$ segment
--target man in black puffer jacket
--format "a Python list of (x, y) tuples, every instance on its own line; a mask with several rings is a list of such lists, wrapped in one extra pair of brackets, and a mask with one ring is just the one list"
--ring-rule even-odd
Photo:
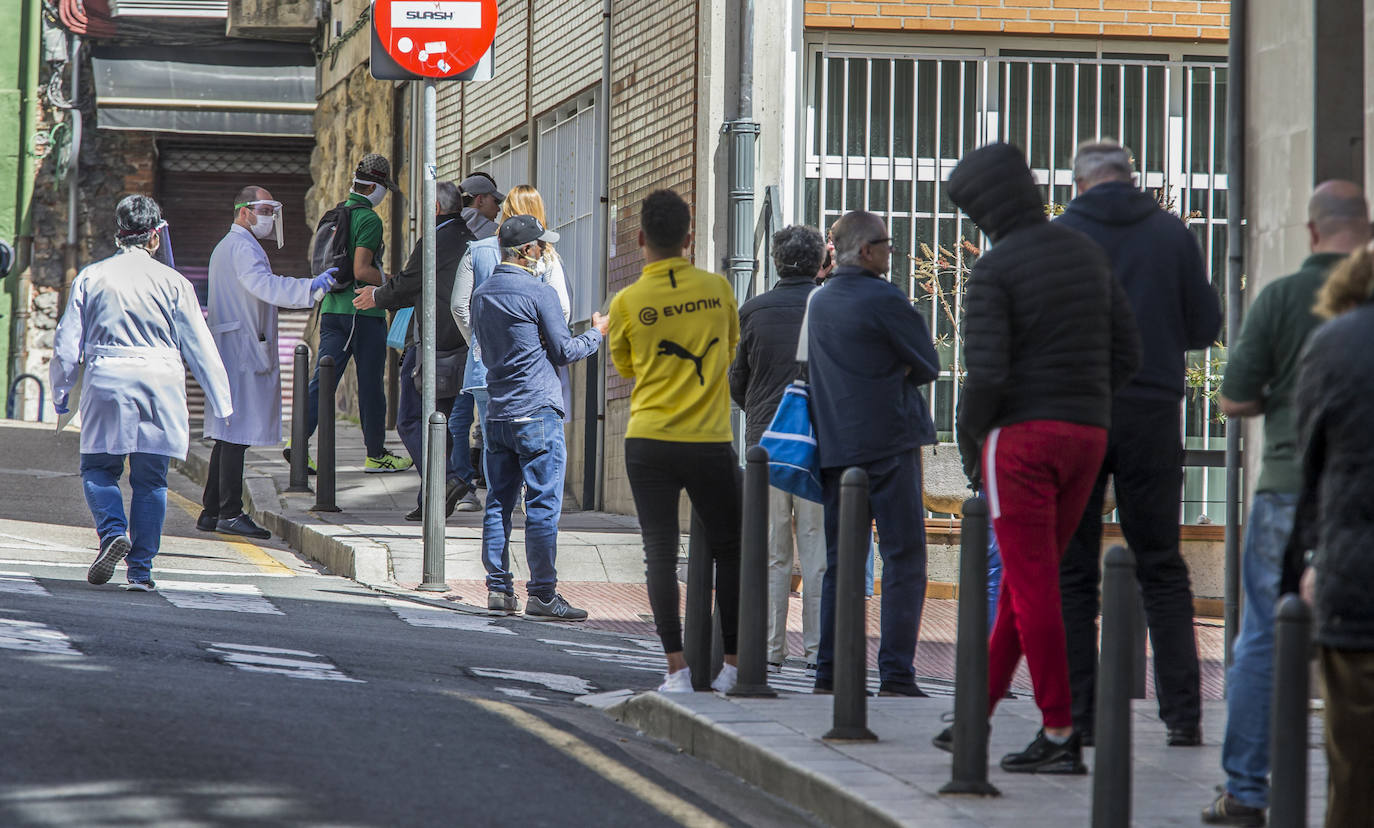
[(966, 469), (976, 488), (985, 487), (1003, 562), (1002, 590), (989, 646), (989, 707), (1005, 696), (1023, 652), (1028, 661), (1044, 728), (1024, 751), (1003, 756), (1001, 767), (1009, 772), (1084, 773), (1079, 735), (1073, 729), (1065, 635), (1057, 586), (1060, 560), (1087, 503), (1106, 450), (1113, 392), (1124, 386), (1140, 365), (1140, 343), (1128, 301), (1101, 248), (1076, 230), (1047, 221), (1040, 194), (1020, 149), (995, 143), (968, 154), (951, 175), (946, 192), (995, 243), (976, 263), (967, 287), (963, 309), (964, 360), (967, 370), (958, 413), (959, 441)]
[[(729, 375), (732, 400), (744, 410), (746, 418), (746, 446), (756, 446), (772, 420), (786, 388), (799, 377), (798, 342), (807, 302), (826, 253), (825, 241), (816, 229), (795, 224), (777, 232), (772, 239), (772, 254), (780, 279), (770, 290), (747, 301), (740, 309), (740, 342)], [(767, 657), (771, 668), (780, 668), (787, 655), (786, 626), (794, 550), (800, 566), (803, 584), (802, 628), (805, 663), (814, 670), (819, 645), (821, 580), (827, 567), (822, 506), (772, 486), (769, 490), (768, 569), (768, 596), (769, 612)]]
[(1112, 476), (1125, 540), (1135, 555), (1153, 649), (1161, 719), (1166, 723), (1168, 746), (1200, 746), (1200, 673), (1193, 622), (1193, 602), (1188, 569), (1179, 551), (1180, 493), (1183, 485), (1180, 404), (1184, 390), (1185, 352), (1211, 346), (1223, 322), (1219, 300), (1207, 277), (1197, 242), (1182, 220), (1162, 209), (1154, 198), (1133, 186), (1131, 155), (1117, 143), (1089, 143), (1079, 148), (1073, 164), (1079, 194), (1055, 222), (1081, 231), (1104, 248), (1134, 312), (1142, 338), (1142, 369), (1115, 397), (1106, 458), (1078, 528), (1061, 564), (1060, 583), (1066, 629), (1075, 727), (1087, 736), (1092, 732), (1098, 647), (1096, 620), (1099, 609), (1102, 504), (1108, 476)]

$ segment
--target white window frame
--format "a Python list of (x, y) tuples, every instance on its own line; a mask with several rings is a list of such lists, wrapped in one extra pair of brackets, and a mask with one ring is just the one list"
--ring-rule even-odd
[(562, 235), (557, 249), (563, 261), (571, 302), (571, 322), (587, 321), (602, 304), (603, 264), (598, 264), (604, 231), (597, 168), (600, 161), (597, 122), (598, 93), (594, 90), (583, 93), (556, 107), (536, 120), (537, 150), (536, 186), (543, 197), (549, 227)]

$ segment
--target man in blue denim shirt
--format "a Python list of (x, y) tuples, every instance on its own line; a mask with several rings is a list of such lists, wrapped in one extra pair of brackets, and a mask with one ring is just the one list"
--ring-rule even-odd
[(1370, 235), (1368, 206), (1359, 186), (1347, 181), (1329, 181), (1317, 187), (1308, 205), (1311, 254), (1297, 272), (1267, 285), (1251, 304), (1237, 342), (1230, 349), (1219, 405), (1228, 418), (1264, 416), (1262, 466), (1246, 521), (1242, 558), (1244, 610), (1226, 682), (1228, 714), (1221, 763), (1228, 777), (1224, 791), (1202, 813), (1203, 824), (1263, 827), (1269, 798), (1270, 699), (1272, 691), (1275, 617), (1284, 552), (1292, 531), (1302, 478), (1293, 394), (1299, 371), (1299, 358), (1309, 334), (1321, 322), (1311, 311), (1329, 270), (1345, 256), (1368, 242)]
[(526, 490), (525, 547), (530, 576), (525, 616), (532, 620), (583, 621), (587, 611), (570, 606), (556, 591), (556, 545), (563, 491), (566, 456), (563, 428), (563, 394), (555, 367), (582, 360), (597, 351), (609, 324), (601, 314), (592, 314), (592, 328), (577, 337), (570, 336), (556, 292), (536, 276), (532, 269), (546, 245), (558, 241), (558, 233), (546, 230), (534, 216), (520, 215), (503, 221), (498, 236), (503, 261), (472, 294), (473, 325), (487, 371), (488, 409), (486, 428), (486, 470), (488, 485), (483, 534), (483, 562), (487, 572), (488, 608), (494, 614), (513, 614), (518, 610), (508, 552), (512, 513), (523, 480)]

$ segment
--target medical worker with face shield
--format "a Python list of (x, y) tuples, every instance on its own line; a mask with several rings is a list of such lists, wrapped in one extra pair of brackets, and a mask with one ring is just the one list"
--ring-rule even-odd
[(260, 186), (245, 187), (235, 200), (233, 225), (211, 254), (208, 272), (208, 323), (228, 373), (234, 409), (230, 416), (205, 418), (205, 437), (215, 439), (197, 529), (263, 539), (271, 536), (243, 511), (242, 492), (246, 448), (250, 446), (275, 446), (282, 441), (282, 398), (278, 349), (278, 307), (307, 308), (335, 286), (334, 267), (311, 279), (275, 275), (261, 241), (274, 238), (278, 249), (285, 243), (281, 204)]
[[(233, 413), (229, 381), (191, 284), (181, 274), (154, 258), (169, 253), (160, 207), (148, 196), (125, 197), (116, 207), (117, 253), (82, 270), (72, 284), (69, 302), (56, 330), (50, 381), (57, 413), (65, 415), (79, 389), (81, 471), (84, 491), (100, 540), (100, 550), (86, 577), (91, 584), (108, 583), (120, 561), (127, 558), (128, 589), (144, 591), (154, 590), (150, 564), (157, 553), (166, 507), (166, 478), (170, 457), (185, 458), (190, 443), (183, 358), (205, 392), (207, 410), (224, 419)], [(132, 496), (127, 519), (118, 482), (128, 461)]]

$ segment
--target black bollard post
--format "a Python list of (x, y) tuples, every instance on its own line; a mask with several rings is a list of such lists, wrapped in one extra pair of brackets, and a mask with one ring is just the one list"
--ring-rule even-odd
[(309, 492), (308, 477), (308, 420), (309, 347), (303, 343), (297, 345), (294, 351), (293, 369), (291, 443), (294, 450), (291, 454), (288, 492)]
[(335, 502), (336, 478), (335, 409), (336, 386), (335, 363), (331, 356), (325, 355), (319, 359), (319, 408), (316, 501), (312, 511), (336, 512), (340, 511)]
[(951, 781), (940, 789), (941, 794), (968, 794), (999, 797), (1000, 791), (987, 780), (989, 722), (987, 599), (988, 507), (985, 498), (976, 496), (965, 501), (962, 508), (956, 671), (955, 716)]
[(684, 656), (692, 675), (693, 688), (698, 691), (709, 691), (712, 677), (712, 599), (713, 567), (704, 527), (694, 509), (691, 518), (688, 548), (688, 567), (684, 624)]
[(423, 560), (422, 582), (417, 589), (425, 591), (448, 591), (448, 586), (445, 579), (445, 526), (444, 499), (446, 483), (447, 416), (442, 412), (436, 411), (430, 414), (428, 425), (429, 431), (422, 478)]
[(1132, 654), (1132, 688), (1131, 699), (1145, 699), (1146, 695), (1148, 661), (1147, 657), (1148, 627), (1148, 619), (1145, 608), (1143, 593), (1137, 584), (1134, 596), (1133, 622), (1131, 650)]
[(754, 446), (747, 450), (744, 476), (741, 531), (739, 624), (738, 637), (738, 675), (736, 684), (728, 695), (752, 697), (776, 697), (777, 693), (767, 683), (767, 657), (766, 652), (769, 602), (767, 557), (769, 512), (769, 494), (768, 451), (762, 447)]
[(864, 576), (870, 519), (867, 473), (857, 467), (850, 467), (841, 478), (840, 511), (838, 533), (834, 650), (834, 701), (832, 729), (823, 736), (824, 740), (874, 741), (878, 738), (867, 726), (866, 612), (864, 598)]
[(1131, 759), (1131, 715), (1132, 645), (1139, 594), (1135, 576), (1136, 566), (1133, 554), (1125, 546), (1116, 545), (1106, 552), (1103, 581), (1102, 624), (1094, 732), (1095, 744), (1092, 816), (1092, 828), (1128, 828), (1131, 820), (1132, 774)]
[(1271, 711), (1271, 787), (1269, 825), (1273, 828), (1296, 828), (1307, 825), (1307, 800), (1310, 657), (1312, 619), (1310, 609), (1297, 595), (1290, 594), (1282, 597), (1277, 608), (1273, 691)]

